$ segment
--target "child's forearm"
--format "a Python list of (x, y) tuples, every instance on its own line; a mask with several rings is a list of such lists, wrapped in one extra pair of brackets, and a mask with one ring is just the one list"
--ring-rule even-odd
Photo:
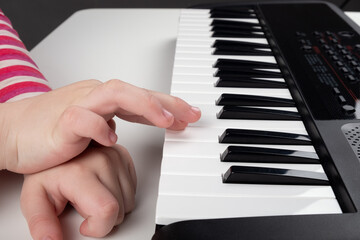
[(13, 28), (10, 21), (0, 9), (0, 103), (13, 101), (40, 94), (40, 93), (47, 92), (51, 90), (47, 81), (43, 75), (42, 75), (37, 66), (31, 58), (26, 48), (20, 39), (17, 33)]

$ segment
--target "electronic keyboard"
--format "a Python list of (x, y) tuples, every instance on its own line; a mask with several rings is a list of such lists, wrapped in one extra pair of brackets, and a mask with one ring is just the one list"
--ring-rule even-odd
[(319, 2), (265, 3), (240, 5), (228, 4), (216, 4), (207, 8), (183, 9), (180, 16), (173, 71), (171, 94), (183, 99), (202, 110), (202, 118), (181, 132), (166, 130), (156, 213), (157, 230), (152, 240), (204, 239), (360, 239), (360, 216), (358, 212), (360, 205), (360, 109), (358, 99), (360, 95), (360, 43), (359, 28), (332, 4)]

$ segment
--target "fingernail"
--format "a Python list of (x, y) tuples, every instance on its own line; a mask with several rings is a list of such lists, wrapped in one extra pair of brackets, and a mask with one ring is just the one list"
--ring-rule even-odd
[(173, 114), (169, 112), (165, 109), (163, 109), (163, 114), (166, 118), (170, 120), (171, 119), (173, 118)]
[(200, 113), (202, 111), (197, 107), (192, 106), (191, 109), (192, 111), (196, 113)]
[(42, 238), (42, 240), (51, 240), (53, 239), (49, 236), (45, 236), (47, 237)]
[(109, 138), (111, 142), (115, 143), (117, 140), (117, 135), (115, 133), (115, 131), (114, 133), (111, 129), (109, 132)]

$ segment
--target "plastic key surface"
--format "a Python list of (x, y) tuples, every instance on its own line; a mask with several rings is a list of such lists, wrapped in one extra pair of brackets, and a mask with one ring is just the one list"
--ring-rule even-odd
[(217, 115), (218, 120), (219, 119), (241, 119), (264, 120), (300, 120), (301, 118), (300, 114), (296, 112), (281, 110), (262, 108), (243, 107), (235, 106), (224, 106), (221, 110)]
[(314, 152), (310, 152), (294, 150), (283, 149), (275, 148), (253, 147), (243, 146), (228, 146), (224, 152), (220, 156), (221, 161), (226, 162), (245, 162), (268, 163), (288, 163), (315, 164), (320, 164), (318, 155)]
[(296, 145), (311, 145), (311, 140), (308, 135), (288, 133), (286, 132), (264, 131), (255, 130), (239, 129), (226, 129), (223, 134), (219, 138), (219, 143), (227, 143), (262, 144), (282, 144), (287, 145), (285, 144)]
[(227, 172), (223, 176), (223, 183), (237, 183), (260, 184), (270, 184), (293, 185), (329, 185), (328, 179), (324, 173), (322, 173), (307, 171), (287, 169), (273, 168), (256, 167), (240, 166), (231, 166)]
[(256, 106), (287, 107), (293, 107), (295, 106), (295, 102), (291, 99), (273, 97), (259, 96), (240, 94), (222, 94), (216, 102), (216, 105), (223, 106), (227, 105), (242, 106)]

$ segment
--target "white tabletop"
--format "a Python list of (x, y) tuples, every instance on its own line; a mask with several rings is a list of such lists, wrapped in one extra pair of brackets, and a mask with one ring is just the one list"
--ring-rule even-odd
[[(94, 9), (80, 11), (74, 14), (32, 50), (31, 55), (51, 84), (54, 89), (81, 80), (94, 78), (104, 81), (114, 78), (121, 79), (138, 86), (168, 93), (170, 89), (171, 76), (180, 9)], [(152, 238), (155, 228), (155, 210), (162, 149), (164, 134), (164, 130), (117, 120), (117, 133), (119, 137), (118, 143), (124, 145), (130, 152), (134, 160), (138, 177), (138, 187), (136, 205), (136, 209), (126, 217), (125, 221), (104, 239), (112, 239), (143, 240)], [(0, 239), (31, 239), (26, 223), (20, 211), (19, 199), (22, 182), (22, 176), (3, 171), (0, 174), (0, 189), (1, 193), (0, 202)], [(65, 240), (90, 239), (81, 235), (78, 230), (82, 219), (73, 209), (69, 208), (61, 217)], [(360, 13), (349, 13), (353, 19), (360, 23)]]

